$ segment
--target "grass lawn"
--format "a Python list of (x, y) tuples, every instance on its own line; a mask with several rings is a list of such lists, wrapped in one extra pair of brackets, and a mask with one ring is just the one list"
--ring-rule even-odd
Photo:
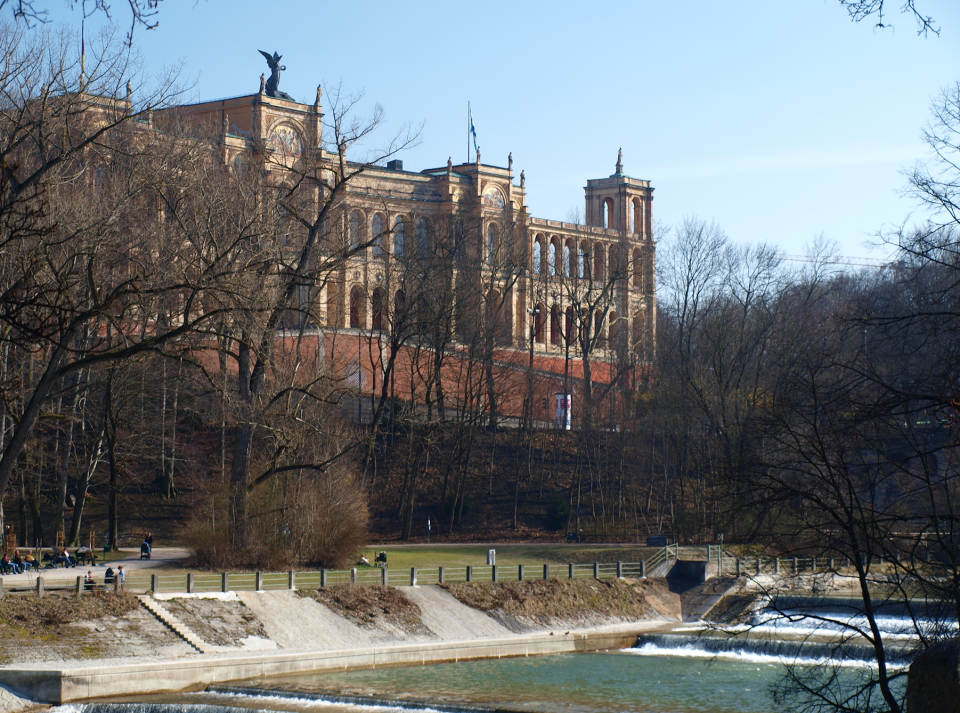
[[(496, 562), (498, 566), (509, 566), (521, 564), (532, 565), (546, 563), (555, 564), (600, 562), (605, 563), (620, 561), (637, 562), (649, 557), (660, 548), (620, 546), (573, 545), (563, 544), (498, 544), (493, 547), (496, 551)], [(409, 546), (378, 546), (366, 548), (362, 551), (372, 563), (380, 550), (387, 552), (388, 564), (391, 569), (398, 569), (414, 567), (425, 568), (486, 565), (488, 547), (484, 545), (413, 545)]]

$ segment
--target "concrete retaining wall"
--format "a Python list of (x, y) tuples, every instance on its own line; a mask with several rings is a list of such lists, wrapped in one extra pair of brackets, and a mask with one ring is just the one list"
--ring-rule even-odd
[(205, 656), (189, 659), (107, 666), (83, 666), (43, 669), (16, 668), (0, 669), (0, 683), (36, 700), (56, 704), (111, 696), (198, 690), (212, 684), (256, 678), (333, 670), (343, 670), (434, 663), (474, 659), (513, 657), (626, 648), (634, 645), (639, 634), (662, 624), (662, 621), (613, 626), (589, 631), (548, 634), (521, 635), (516, 637), (389, 646), (352, 650), (282, 653), (232, 656)]

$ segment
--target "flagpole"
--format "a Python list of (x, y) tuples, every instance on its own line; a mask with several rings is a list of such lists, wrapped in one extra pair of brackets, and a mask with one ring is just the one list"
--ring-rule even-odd
[(467, 133), (467, 150), (466, 163), (470, 163), (470, 143), (471, 119), (471, 114), (470, 103), (468, 100), (468, 110)]

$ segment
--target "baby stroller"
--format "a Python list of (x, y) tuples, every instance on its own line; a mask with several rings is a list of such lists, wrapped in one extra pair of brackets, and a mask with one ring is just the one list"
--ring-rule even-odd
[(151, 548), (150, 544), (145, 541), (141, 544), (140, 551), (140, 559), (143, 560), (151, 560)]

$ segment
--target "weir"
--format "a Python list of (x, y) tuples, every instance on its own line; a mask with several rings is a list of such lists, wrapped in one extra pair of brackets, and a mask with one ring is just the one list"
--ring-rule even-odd
[[(701, 632), (693, 635), (675, 634), (644, 634), (639, 637), (637, 645), (632, 651), (647, 651), (664, 655), (678, 654), (687, 655), (699, 653), (712, 656), (727, 654), (743, 657), (753, 655), (788, 661), (822, 661), (831, 660), (841, 663), (870, 661), (875, 659), (875, 651), (870, 645), (835, 642), (831, 643), (808, 640), (789, 640), (728, 635), (705, 635)], [(895, 665), (908, 663), (910, 659), (909, 652), (902, 648), (887, 648), (888, 662)]]

